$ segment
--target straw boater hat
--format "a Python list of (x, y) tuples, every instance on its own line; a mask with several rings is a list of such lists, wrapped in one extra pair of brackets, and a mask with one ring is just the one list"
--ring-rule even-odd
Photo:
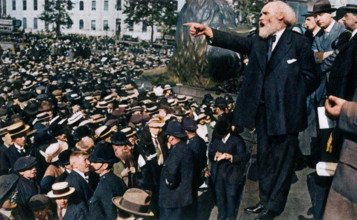
[(67, 182), (57, 182), (59, 183), (55, 183), (52, 185), (52, 189), (47, 195), (48, 197), (53, 199), (65, 197), (71, 195), (75, 190), (75, 188), (69, 186)]
[(95, 115), (91, 115), (91, 123), (97, 124), (98, 123), (102, 122), (106, 120), (105, 116), (104, 116), (100, 114), (93, 114)]
[(20, 136), (24, 134), (28, 135), (35, 132), (35, 130), (29, 131), (30, 127), (29, 125), (25, 124), (21, 121), (19, 121), (7, 127), (8, 132), (10, 135), (12, 139), (13, 139)]
[(113, 126), (114, 127), (109, 127), (105, 125), (101, 126), (95, 130), (95, 137), (96, 139), (100, 139), (106, 137), (110, 134), (115, 131), (115, 127)]
[(124, 211), (131, 213), (135, 215), (150, 217), (150, 216), (154, 216), (154, 213), (149, 210), (149, 208), (151, 201), (151, 195), (145, 191), (141, 189), (135, 188), (131, 188), (126, 191), (122, 197), (115, 197), (111, 200), (118, 208)]
[(165, 124), (165, 122), (163, 118), (157, 117), (158, 118), (153, 118), (148, 121), (147, 124), (150, 127), (163, 127)]
[(137, 133), (137, 132), (130, 127), (126, 127), (120, 130), (120, 131), (124, 133), (125, 133), (126, 137), (129, 137), (127, 138), (131, 137)]

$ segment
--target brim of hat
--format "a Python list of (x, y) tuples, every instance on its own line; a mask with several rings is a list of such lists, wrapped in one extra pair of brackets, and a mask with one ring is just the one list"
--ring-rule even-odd
[(29, 125), (25, 124), (25, 128), (22, 130), (18, 132), (10, 134), (11, 137), (14, 137), (20, 134), (25, 133), (27, 134), (25, 135), (30, 135), (28, 134), (32, 132), (35, 133), (32, 131), (28, 131), (30, 127)]
[(312, 14), (312, 15), (320, 13), (331, 13), (336, 11), (338, 9), (334, 8), (330, 8), (332, 9), (326, 9), (318, 10), (309, 12), (307, 12)]
[(71, 195), (75, 190), (75, 188), (73, 187), (69, 187), (69, 191), (63, 194), (57, 195), (53, 194), (53, 193), (52, 189), (51, 191), (47, 193), (47, 196), (50, 198), (60, 198)]
[(116, 206), (120, 209), (129, 213), (131, 213), (135, 215), (150, 217), (154, 216), (154, 213), (150, 211), (151, 212), (146, 213), (138, 212), (128, 209), (122, 206), (120, 203), (122, 201), (123, 197), (115, 197), (111, 199), (115, 206)]
[(107, 136), (111, 133), (115, 131), (115, 129), (113, 125), (107, 132), (103, 134), (96, 138), (99, 139), (97, 138), (102, 138)]
[(186, 133), (176, 133), (172, 132), (174, 133), (168, 132), (166, 132), (166, 135), (172, 136), (180, 138), (182, 138), (186, 137)]
[(160, 128), (164, 126), (166, 124), (164, 122), (160, 123), (153, 122), (155, 123), (149, 123), (148, 126), (151, 127), (160, 127)]
[(121, 161), (117, 158), (109, 159), (97, 158), (97, 157), (93, 155), (89, 157), (89, 161), (91, 162), (102, 163), (115, 163)]

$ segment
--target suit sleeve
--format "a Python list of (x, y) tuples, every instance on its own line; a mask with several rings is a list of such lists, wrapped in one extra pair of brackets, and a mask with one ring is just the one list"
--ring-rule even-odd
[(313, 52), (311, 48), (310, 44), (307, 38), (299, 36), (302, 38), (300, 38), (296, 41), (296, 45), (299, 49), (300, 70), (300, 74), (302, 75), (305, 82), (307, 95), (311, 94), (319, 86), (320, 82), (320, 78), (317, 73), (316, 68)]
[(351, 134), (355, 136), (357, 136), (357, 103), (353, 102), (346, 102), (342, 107), (340, 116), (338, 121), (338, 125), (340, 129)]
[(246, 146), (244, 140), (240, 137), (238, 137), (236, 142), (235, 144), (236, 150), (236, 154), (231, 156), (233, 156), (233, 158), (232, 163), (237, 164), (244, 164), (246, 159)]
[[(181, 180), (180, 179), (180, 166), (182, 154), (182, 152), (176, 151), (174, 155), (170, 155), (170, 156), (164, 166), (166, 167), (163, 170), (163, 175), (166, 186), (170, 189), (175, 189), (179, 184)], [(182, 150), (184, 149), (180, 149), (178, 150)]]
[(220, 31), (215, 29), (212, 29), (213, 33), (213, 37), (212, 41), (208, 41), (210, 45), (220, 47), (226, 49), (227, 49), (240, 53), (240, 54), (249, 55), (252, 47), (252, 38), (243, 37), (231, 34), (227, 32)]

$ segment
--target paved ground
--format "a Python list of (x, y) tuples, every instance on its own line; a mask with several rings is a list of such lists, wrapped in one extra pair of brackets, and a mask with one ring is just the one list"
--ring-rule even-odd
[[(296, 172), (297, 178), (298, 176), (298, 181), (292, 185), (289, 195), (287, 204), (284, 211), (276, 220), (298, 220), (300, 215), (308, 218), (312, 218), (312, 215), (307, 214), (308, 210), (311, 206), (311, 201), (307, 190), (306, 179), (307, 174), (311, 173), (313, 170), (309, 168), (304, 169)], [(244, 213), (244, 208), (248, 206), (255, 205), (259, 201), (258, 196), (258, 183), (254, 181), (247, 180), (243, 193), (243, 198), (241, 204), (239, 208), (238, 215), (237, 219), (241, 220), (254, 220), (258, 215), (250, 215)], [(217, 208), (214, 204), (211, 193), (209, 191), (204, 193), (199, 197), (200, 213), (200, 219), (208, 219), (213, 220), (217, 219)]]

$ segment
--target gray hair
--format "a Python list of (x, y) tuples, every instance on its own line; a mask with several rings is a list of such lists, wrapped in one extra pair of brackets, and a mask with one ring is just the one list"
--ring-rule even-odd
[(287, 27), (289, 27), (297, 23), (297, 20), (296, 15), (293, 9), (286, 3), (282, 1), (274, 1), (269, 3), (269, 4), (273, 4), (275, 9), (276, 13), (278, 13), (282, 14), (284, 21), (285, 25), (286, 23)]

